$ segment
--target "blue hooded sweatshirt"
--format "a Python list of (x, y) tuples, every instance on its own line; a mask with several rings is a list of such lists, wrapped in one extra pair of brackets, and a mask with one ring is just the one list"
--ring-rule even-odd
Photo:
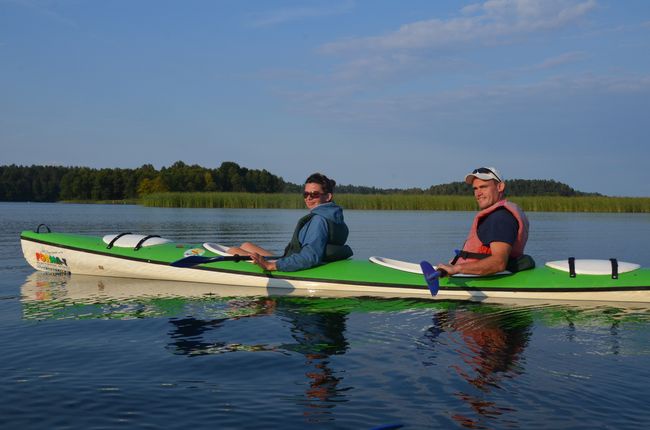
[(344, 223), (343, 211), (341, 207), (332, 202), (328, 202), (317, 206), (310, 211), (315, 214), (302, 228), (299, 232), (298, 238), (302, 247), (301, 252), (281, 258), (276, 261), (276, 266), (279, 271), (291, 272), (306, 269), (322, 263), (328, 239), (328, 225), (327, 220), (337, 223)]

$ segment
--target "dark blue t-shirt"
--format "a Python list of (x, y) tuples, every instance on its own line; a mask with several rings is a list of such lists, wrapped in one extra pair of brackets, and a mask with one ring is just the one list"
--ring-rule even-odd
[(517, 221), (513, 214), (505, 208), (501, 207), (490, 214), (479, 223), (477, 231), (478, 237), (485, 246), (489, 246), (493, 242), (504, 242), (513, 245), (516, 240), (519, 226)]

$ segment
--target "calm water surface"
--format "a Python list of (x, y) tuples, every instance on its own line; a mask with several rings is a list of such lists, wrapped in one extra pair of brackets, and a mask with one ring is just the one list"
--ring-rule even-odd
[[(125, 231), (156, 234), (182, 241), (215, 241), (230, 245), (251, 239), (277, 252), (284, 248), (301, 210), (238, 210), (162, 209), (125, 206), (0, 203), (0, 394), (0, 427), (33, 429), (196, 428), (370, 429), (395, 423), (405, 429), (438, 428), (515, 429), (647, 428), (650, 424), (648, 403), (650, 374), (650, 309), (640, 306), (536, 304), (519, 306), (362, 298), (341, 299), (252, 296), (235, 289), (225, 291), (206, 285), (75, 276), (59, 277), (36, 273), (25, 263), (20, 250), (19, 232), (45, 222), (55, 231), (107, 234)], [(528, 249), (538, 262), (566, 258), (617, 258), (650, 266), (650, 215), (531, 213), (532, 231)], [(463, 239), (473, 214), (468, 212), (345, 212), (352, 233), (350, 243), (359, 259), (375, 255), (418, 261), (424, 257), (436, 262), (446, 260)]]

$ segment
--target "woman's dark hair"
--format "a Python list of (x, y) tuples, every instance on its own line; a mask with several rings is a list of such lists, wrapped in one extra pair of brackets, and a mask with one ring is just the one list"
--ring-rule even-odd
[(306, 179), (305, 184), (310, 183), (315, 183), (320, 185), (325, 193), (334, 193), (335, 186), (336, 184), (335, 180), (331, 179), (324, 175), (320, 173), (313, 173)]

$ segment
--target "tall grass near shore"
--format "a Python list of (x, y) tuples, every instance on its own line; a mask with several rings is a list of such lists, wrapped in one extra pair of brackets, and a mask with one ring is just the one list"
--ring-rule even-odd
[(299, 209), (304, 207), (302, 196), (291, 194), (262, 193), (228, 192), (169, 192), (167, 193), (154, 193), (141, 198), (141, 204), (145, 206), (160, 207), (189, 208), (245, 208), (254, 209), (258, 208)]
[(612, 197), (571, 197), (547, 196), (539, 197), (528, 196), (524, 197), (514, 197), (510, 199), (520, 205), (525, 211), (534, 212), (592, 212), (615, 213), (650, 213), (650, 198)]
[[(156, 207), (207, 208), (267, 208), (300, 209), (305, 208), (302, 196), (295, 194), (241, 193), (230, 192), (206, 192), (202, 193), (158, 193), (147, 195), (140, 200), (142, 205)], [(449, 196), (402, 194), (336, 194), (335, 201), (345, 209), (356, 210), (420, 210), (443, 211), (475, 211), (477, 207), (473, 196)], [(521, 206), (525, 211), (556, 212), (599, 212), (622, 213), (650, 213), (650, 198), (608, 197), (571, 197), (547, 196), (531, 197), (514, 197), (510, 199)]]

